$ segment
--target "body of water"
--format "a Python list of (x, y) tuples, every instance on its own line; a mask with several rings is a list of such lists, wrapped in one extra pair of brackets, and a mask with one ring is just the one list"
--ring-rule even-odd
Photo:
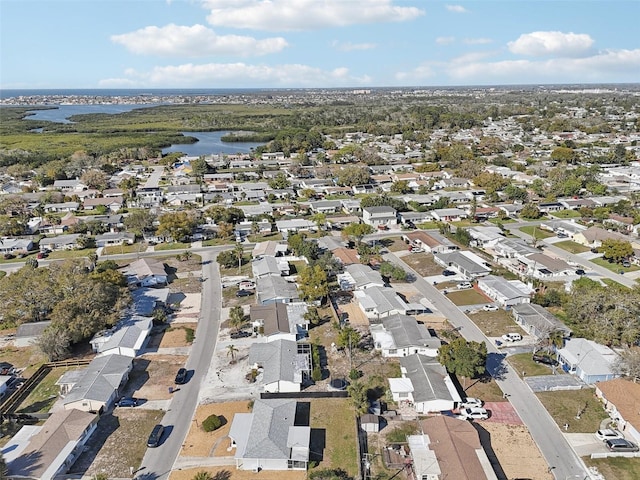
[(220, 139), (231, 132), (227, 131), (217, 131), (215, 132), (181, 132), (186, 136), (197, 138), (198, 142), (191, 144), (175, 144), (162, 150), (163, 155), (176, 152), (181, 152), (189, 156), (200, 156), (214, 154), (226, 154), (249, 153), (254, 149), (265, 144), (264, 143), (246, 142), (224, 142)]
[(153, 107), (153, 104), (146, 105), (114, 104), (101, 104), (99, 105), (60, 105), (50, 109), (40, 110), (35, 110), (28, 112), (26, 119), (33, 120), (40, 120), (58, 123), (72, 123), (68, 118), (74, 115), (89, 114), (117, 114), (131, 111), (135, 109)]

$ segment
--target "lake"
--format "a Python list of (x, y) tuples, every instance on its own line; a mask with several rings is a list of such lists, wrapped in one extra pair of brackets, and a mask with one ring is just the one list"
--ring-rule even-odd
[(252, 150), (260, 146), (264, 145), (264, 143), (248, 142), (223, 142), (220, 138), (230, 133), (229, 131), (218, 131), (214, 132), (181, 132), (186, 136), (190, 136), (198, 139), (198, 142), (191, 144), (174, 144), (162, 150), (163, 155), (175, 152), (181, 152), (188, 156), (198, 156), (214, 154), (222, 154), (251, 153)]
[(60, 105), (55, 108), (42, 110), (35, 110), (27, 112), (26, 119), (33, 120), (41, 120), (59, 123), (74, 123), (67, 119), (74, 115), (103, 113), (106, 114), (116, 114), (128, 112), (135, 109), (157, 106), (152, 104), (147, 105), (111, 104), (100, 104), (98, 105)]

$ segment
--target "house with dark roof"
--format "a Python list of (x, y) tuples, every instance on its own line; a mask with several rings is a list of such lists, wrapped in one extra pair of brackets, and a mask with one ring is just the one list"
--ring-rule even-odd
[(75, 409), (55, 411), (41, 426), (24, 426), (5, 446), (2, 451), (8, 470), (8, 478), (19, 478), (43, 480), (51, 480), (68, 472), (83, 451), (86, 444), (96, 429), (99, 417), (95, 414)]
[(278, 303), (263, 305), (250, 305), (250, 317), (253, 328), (261, 331), (267, 342), (273, 341), (279, 339), (285, 339), (295, 341), (298, 339), (298, 326), (289, 321), (288, 307), (293, 304)]
[(616, 422), (618, 430), (624, 433), (626, 437), (637, 443), (640, 443), (640, 410), (639, 406), (640, 398), (640, 383), (620, 378), (596, 383), (595, 388), (596, 395), (603, 403), (605, 408), (612, 420)]
[(252, 370), (259, 372), (256, 381), (262, 384), (265, 392), (273, 393), (284, 392), (299, 392), (304, 382), (311, 373), (311, 350), (309, 344), (300, 344), (290, 340), (278, 339), (264, 343), (253, 343), (250, 348), (248, 362)]
[(101, 412), (109, 410), (119, 396), (120, 389), (127, 381), (133, 365), (131, 357), (114, 354), (94, 358), (79, 379), (64, 398), (62, 402), (65, 410), (76, 409), (88, 412)]
[(296, 400), (280, 399), (257, 399), (254, 403), (252, 413), (238, 413), (234, 415), (229, 434), (231, 441), (231, 447), (235, 449), (234, 457), (237, 469), (258, 472), (262, 470), (276, 471), (299, 470), (306, 470), (308, 466), (311, 429), (306, 418), (299, 414), (300, 409)]
[(540, 279), (546, 279), (554, 277), (561, 277), (575, 274), (575, 268), (562, 259), (558, 258), (554, 258), (542, 253), (534, 253), (518, 258), (519, 266), (519, 270), (525, 275)]
[(400, 237), (405, 241), (413, 245), (423, 249), (427, 252), (436, 253), (442, 253), (454, 251), (459, 249), (458, 246), (445, 237), (434, 232), (427, 232), (420, 230), (404, 234)]
[(455, 251), (448, 253), (434, 253), (433, 257), (435, 262), (446, 268), (453, 268), (468, 279), (472, 279), (484, 276), (489, 274), (491, 270), (482, 258), (468, 251)]
[(374, 324), (370, 325), (370, 329), (375, 349), (381, 351), (383, 357), (404, 357), (416, 353), (432, 357), (437, 356), (441, 341), (430, 333), (426, 326), (418, 323), (414, 317), (400, 314), (396, 314), (383, 318), (380, 324)]
[(446, 370), (435, 358), (417, 354), (400, 358), (402, 378), (388, 378), (394, 401), (407, 404), (413, 406), (417, 413), (423, 414), (431, 412), (438, 412), (454, 409), (461, 400), (456, 388)]

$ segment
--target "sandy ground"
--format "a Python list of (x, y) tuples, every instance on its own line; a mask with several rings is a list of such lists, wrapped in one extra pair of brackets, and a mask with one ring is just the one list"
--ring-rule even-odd
[(552, 480), (553, 476), (549, 473), (547, 464), (525, 426), (483, 422), (480, 426), (490, 434), (491, 447), (505, 475), (506, 479), (523, 478), (534, 480)]
[(198, 323), (173, 323), (172, 321), (171, 328), (166, 330), (163, 334), (159, 346), (160, 349), (165, 348), (186, 347), (191, 345), (186, 339), (186, 330), (184, 329), (190, 328), (195, 331)]
[(172, 471), (170, 475), (170, 480), (192, 480), (195, 475), (199, 472), (206, 472), (210, 474), (213, 480), (304, 480), (308, 478), (306, 471), (263, 471), (256, 473), (249, 471), (236, 470), (234, 466), (226, 467), (202, 467)]

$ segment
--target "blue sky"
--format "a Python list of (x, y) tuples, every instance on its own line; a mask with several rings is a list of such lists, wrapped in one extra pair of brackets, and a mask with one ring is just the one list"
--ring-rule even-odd
[(367, 87), (640, 82), (640, 0), (499, 1), (365, 0), (0, 0), (0, 88), (207, 88)]

